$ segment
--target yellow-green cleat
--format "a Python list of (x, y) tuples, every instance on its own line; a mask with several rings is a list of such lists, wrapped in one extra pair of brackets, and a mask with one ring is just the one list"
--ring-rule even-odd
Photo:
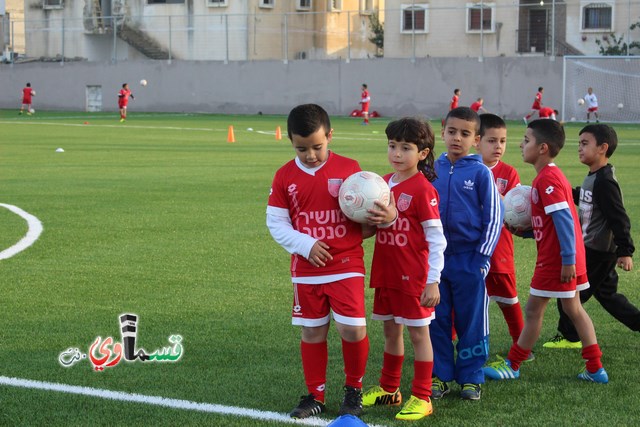
[(424, 400), (416, 397), (412, 395), (408, 401), (407, 401), (402, 409), (395, 417), (397, 420), (401, 420), (412, 421), (419, 420), (432, 414), (433, 410), (432, 404), (430, 400)]
[(394, 406), (399, 406), (402, 402), (402, 396), (399, 388), (394, 392), (390, 393), (386, 391), (380, 386), (372, 386), (363, 393), (362, 403), (363, 407), (380, 406), (385, 405)]
[(544, 348), (559, 349), (579, 349), (583, 347), (581, 341), (573, 342), (568, 340), (561, 335), (558, 334), (549, 341), (544, 343), (543, 346)]

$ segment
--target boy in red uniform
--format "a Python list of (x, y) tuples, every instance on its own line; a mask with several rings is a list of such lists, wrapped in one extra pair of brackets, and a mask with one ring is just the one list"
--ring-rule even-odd
[(592, 321), (581, 305), (579, 291), (589, 287), (586, 270), (585, 249), (577, 213), (573, 202), (572, 189), (567, 179), (553, 161), (564, 145), (565, 137), (563, 126), (554, 120), (534, 120), (529, 124), (521, 145), (523, 160), (533, 165), (537, 174), (532, 184), (531, 201), (533, 236), (536, 241), (538, 254), (526, 309), (527, 314), (523, 330), (517, 342), (513, 344), (506, 358), (490, 364), (483, 369), (487, 377), (496, 380), (518, 379), (520, 375), (520, 364), (527, 359), (540, 334), (545, 310), (550, 298), (561, 298), (564, 311), (573, 322), (583, 344), (582, 356), (586, 361), (586, 367), (577, 377), (582, 380), (600, 383), (608, 383), (608, 376), (601, 363), (601, 353)]
[(435, 315), (435, 308), (440, 299), (438, 284), (444, 263), (444, 252), (446, 244), (438, 207), (439, 196), (430, 181), (435, 179), (433, 150), (435, 141), (434, 133), (428, 123), (410, 117), (390, 122), (385, 131), (388, 139), (388, 159), (395, 172), (385, 175), (384, 179), (389, 183), (399, 215), (392, 227), (377, 229), (371, 274), (371, 287), (375, 289), (372, 319), (384, 321), (384, 331), (385, 339), (382, 370), (379, 383), (366, 391), (363, 397), (363, 406), (386, 405), (399, 405), (403, 402), (400, 387), (404, 357), (403, 328), (407, 327), (414, 351), (414, 375), (410, 397), (395, 418), (401, 420), (419, 420), (433, 413), (431, 398), (432, 393), (433, 351), (428, 327)]
[(362, 125), (369, 125), (369, 116), (370, 96), (367, 84), (362, 84), (362, 88), (361, 97), (360, 103), (362, 107), (362, 114), (364, 118)]
[[(491, 258), (491, 264), (489, 272), (485, 280), (488, 294), (491, 300), (496, 302), (502, 312), (508, 327), (509, 332), (514, 344), (518, 340), (524, 324), (522, 312), (517, 293), (514, 258), (513, 238), (510, 232), (503, 226), (497, 245)], [(507, 135), (506, 123), (499, 116), (492, 114), (481, 114), (480, 140), (476, 149), (482, 157), (483, 162), (492, 172), (499, 193), (502, 198), (510, 190), (520, 184), (519, 176), (515, 168), (505, 163), (501, 160), (506, 151)]]
[(558, 110), (554, 109), (550, 107), (541, 107), (539, 111), (539, 117), (548, 119), (557, 120), (557, 115), (559, 114)]
[[(314, 104), (296, 106), (287, 117), (288, 135), (297, 156), (276, 171), (267, 205), (267, 225), (274, 240), (291, 254), (291, 273), (294, 294), (292, 316), (292, 324), (302, 326), (300, 347), (305, 380), (308, 392), (290, 414), (294, 418), (305, 418), (325, 412), (325, 388), (328, 357), (327, 335), (332, 311), (337, 329), (342, 339), (345, 378), (344, 397), (339, 413), (360, 416), (362, 409), (362, 379), (365, 373), (369, 344), (366, 329), (364, 294), (364, 266), (362, 242), (363, 236), (362, 226), (347, 219), (340, 209), (338, 201), (339, 188), (345, 179), (361, 169), (356, 161), (336, 154), (328, 150), (333, 131), (328, 115), (322, 107)], [(373, 215), (369, 218), (372, 224), (391, 222), (397, 213), (394, 208), (388, 210), (389, 218)]]
[(480, 112), (481, 109), (483, 113), (488, 113), (488, 112), (483, 106), (483, 102), (484, 104), (483, 98), (477, 98), (477, 101), (471, 104), (470, 108), (477, 113), (481, 113)]
[(451, 100), (449, 110), (454, 110), (452, 109), (458, 108), (459, 104), (459, 98), (461, 93), (460, 89), (456, 88), (455, 90), (454, 88), (454, 94)]
[(542, 107), (542, 103), (543, 87), (539, 87), (535, 97), (531, 108), (531, 112), (523, 118), (525, 125), (528, 124), (528, 120), (536, 113), (538, 113), (539, 117), (541, 117), (539, 114)]
[(35, 92), (32, 88), (30, 82), (26, 83), (26, 87), (22, 89), (22, 104), (19, 113), (21, 116), (26, 106), (26, 114), (31, 116), (32, 104), (32, 97), (35, 96)]
[(127, 108), (129, 97), (134, 100), (135, 98), (130, 89), (127, 83), (124, 83), (121, 89), (118, 94), (118, 103), (120, 115), (120, 122), (125, 122), (127, 113)]

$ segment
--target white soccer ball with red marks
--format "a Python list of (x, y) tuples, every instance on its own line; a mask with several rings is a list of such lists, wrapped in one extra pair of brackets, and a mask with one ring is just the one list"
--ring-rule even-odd
[(349, 176), (341, 185), (338, 198), (340, 207), (343, 213), (350, 219), (359, 223), (367, 223), (367, 218), (370, 214), (367, 210), (375, 207), (375, 201), (380, 201), (385, 205), (389, 204), (391, 195), (389, 187), (382, 177), (373, 172), (367, 171), (360, 171)]
[(512, 188), (504, 197), (504, 207), (505, 209), (504, 222), (510, 226), (522, 231), (527, 231), (532, 229), (531, 212), (531, 187), (526, 185), (522, 185)]

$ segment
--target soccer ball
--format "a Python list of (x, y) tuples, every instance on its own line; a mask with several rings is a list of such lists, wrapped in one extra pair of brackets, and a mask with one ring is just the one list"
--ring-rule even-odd
[(532, 229), (531, 214), (531, 187), (526, 185), (521, 185), (513, 188), (505, 195), (503, 201), (505, 210), (504, 221), (510, 226), (522, 231), (527, 231)]
[(147, 84), (147, 80), (143, 79), (140, 81), (140, 85), (142, 86), (146, 86)]
[(580, 100), (579, 98), (577, 102), (578, 104), (579, 105), (584, 105), (585, 102), (584, 99), (580, 98)]
[(621, 103), (620, 102), (617, 106), (618, 109), (623, 109), (624, 107), (625, 106)]
[(32, 114), (36, 113), (35, 112), (35, 109), (32, 108), (28, 111)]
[(34, 90), (32, 90), (31, 93), (32, 96), (36, 96), (36, 91)]
[(370, 214), (367, 210), (375, 207), (374, 202), (378, 200), (388, 206), (391, 196), (389, 187), (382, 177), (373, 172), (365, 171), (360, 171), (349, 176), (342, 184), (339, 190), (338, 198), (340, 207), (343, 213), (350, 219), (359, 223), (367, 223), (367, 218)]

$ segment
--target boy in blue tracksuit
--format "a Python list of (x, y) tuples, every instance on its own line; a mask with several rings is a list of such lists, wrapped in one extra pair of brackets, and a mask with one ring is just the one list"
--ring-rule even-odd
[[(436, 309), (436, 319), (431, 325), (431, 336), (434, 352), (434, 375), (432, 389), (432, 398), (440, 398), (449, 392), (448, 381), (454, 380), (462, 386), (461, 397), (467, 400), (479, 400), (484, 379), (482, 368), (487, 361), (489, 340), (488, 309), (489, 302), (484, 281), (489, 269), (490, 258), (497, 243), (502, 228), (503, 214), (502, 202), (490, 171), (483, 163), (481, 156), (469, 152), (479, 141), (480, 118), (476, 112), (465, 106), (451, 110), (447, 115), (442, 133), (447, 150), (436, 160), (435, 169), (438, 177), (433, 183), (440, 196), (440, 215), (448, 244), (445, 253), (445, 264), (439, 285), (441, 300)], [(458, 336), (456, 359), (451, 338), (452, 322)]]

